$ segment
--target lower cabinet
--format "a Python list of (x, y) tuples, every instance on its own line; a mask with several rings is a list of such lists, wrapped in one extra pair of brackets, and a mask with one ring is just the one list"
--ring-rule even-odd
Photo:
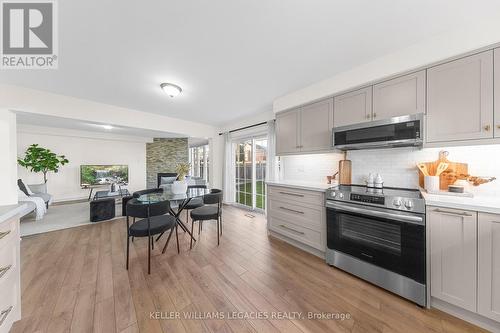
[(478, 215), (478, 313), (493, 320), (500, 322), (500, 215), (480, 213)]
[(326, 211), (324, 205), (324, 193), (317, 191), (304, 190), (273, 185), (268, 185), (268, 201), (267, 212), (268, 226), (269, 230), (320, 251), (324, 253), (326, 245)]
[(500, 323), (500, 215), (471, 211), (427, 206), (427, 224), (430, 229), (431, 296), (459, 307), (481, 315)]
[(435, 297), (449, 303), (474, 312), (477, 310), (477, 276), (476, 272), (477, 262), (477, 212), (435, 207), (427, 207), (427, 222), (430, 229), (431, 290), (431, 296)]

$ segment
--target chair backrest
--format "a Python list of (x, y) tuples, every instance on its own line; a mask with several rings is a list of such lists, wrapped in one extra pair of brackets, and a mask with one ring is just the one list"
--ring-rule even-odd
[(222, 191), (220, 190), (217, 191), (219, 192), (213, 192), (213, 188), (211, 192), (212, 193), (206, 194), (203, 197), (203, 202), (206, 204), (218, 204), (220, 207), (220, 205), (222, 201)]
[(199, 188), (206, 189), (207, 187), (207, 185), (188, 185), (188, 189), (193, 188)]
[(133, 195), (134, 198), (139, 198), (141, 195), (153, 193), (161, 193), (163, 192), (163, 188), (155, 188), (153, 189), (147, 189), (134, 192)]
[(177, 179), (177, 173), (157, 173), (157, 187), (160, 187), (161, 183), (162, 177), (176, 177)]
[(141, 203), (136, 199), (132, 199), (127, 202), (126, 211), (128, 217), (144, 218), (148, 218), (148, 207), (149, 209), (149, 217), (158, 216), (163, 215), (169, 213), (170, 205), (168, 201), (163, 201), (152, 203)]

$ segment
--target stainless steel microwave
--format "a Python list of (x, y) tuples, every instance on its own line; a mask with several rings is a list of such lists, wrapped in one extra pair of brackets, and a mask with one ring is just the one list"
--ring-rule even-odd
[(423, 114), (414, 114), (405, 116), (395, 117), (388, 119), (338, 127), (333, 128), (333, 132), (332, 136), (334, 148), (342, 150), (367, 149), (395, 147), (423, 146), (423, 130), (424, 126), (423, 121), (424, 117)]

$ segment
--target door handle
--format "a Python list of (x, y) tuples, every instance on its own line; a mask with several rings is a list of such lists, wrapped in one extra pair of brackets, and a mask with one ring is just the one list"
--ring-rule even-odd
[(0, 232), (0, 239), (1, 239), (8, 235), (11, 231), (12, 230), (9, 230), (5, 232)]
[(13, 307), (14, 306), (10, 306), (10, 307), (0, 312), (0, 326), (2, 325), (10, 312), (12, 311)]
[(1, 268), (0, 269), (0, 278), (2, 278), (12, 267), (12, 265), (8, 265), (8, 266)]
[(282, 224), (280, 226), (281, 228), (286, 229), (290, 231), (294, 232), (301, 235), (305, 235), (305, 233), (294, 229)]
[(300, 214), (304, 214), (304, 212), (288, 208), (284, 207), (282, 207), (282, 206), (278, 208), (289, 211), (295, 213)]
[(434, 212), (445, 214), (457, 216), (468, 217), (474, 216), (472, 214), (463, 212), (452, 212), (444, 210), (438, 209), (434, 209)]
[(278, 193), (286, 195), (301, 197), (304, 197), (304, 195), (294, 193), (284, 192), (283, 193), (282, 191)]

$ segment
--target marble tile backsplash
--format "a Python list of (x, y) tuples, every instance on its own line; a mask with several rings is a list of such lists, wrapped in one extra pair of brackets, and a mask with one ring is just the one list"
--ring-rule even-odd
[[(500, 145), (484, 145), (477, 146), (434, 148), (419, 149), (413, 148), (399, 148), (368, 150), (350, 151), (347, 156), (352, 162), (353, 183), (363, 184), (369, 173), (380, 173), (386, 186), (413, 188), (418, 187), (418, 173), (415, 166), (417, 162), (427, 162), (437, 160), (439, 151), (444, 150), (449, 152), (448, 160), (468, 163), (470, 174), (480, 176), (493, 176), (498, 178), (494, 182), (471, 188), (476, 195), (500, 195)], [(330, 154), (287, 156), (281, 158), (281, 178), (285, 179), (318, 182), (325, 182), (326, 175), (330, 175), (338, 170), (338, 161), (342, 159), (343, 154)]]

